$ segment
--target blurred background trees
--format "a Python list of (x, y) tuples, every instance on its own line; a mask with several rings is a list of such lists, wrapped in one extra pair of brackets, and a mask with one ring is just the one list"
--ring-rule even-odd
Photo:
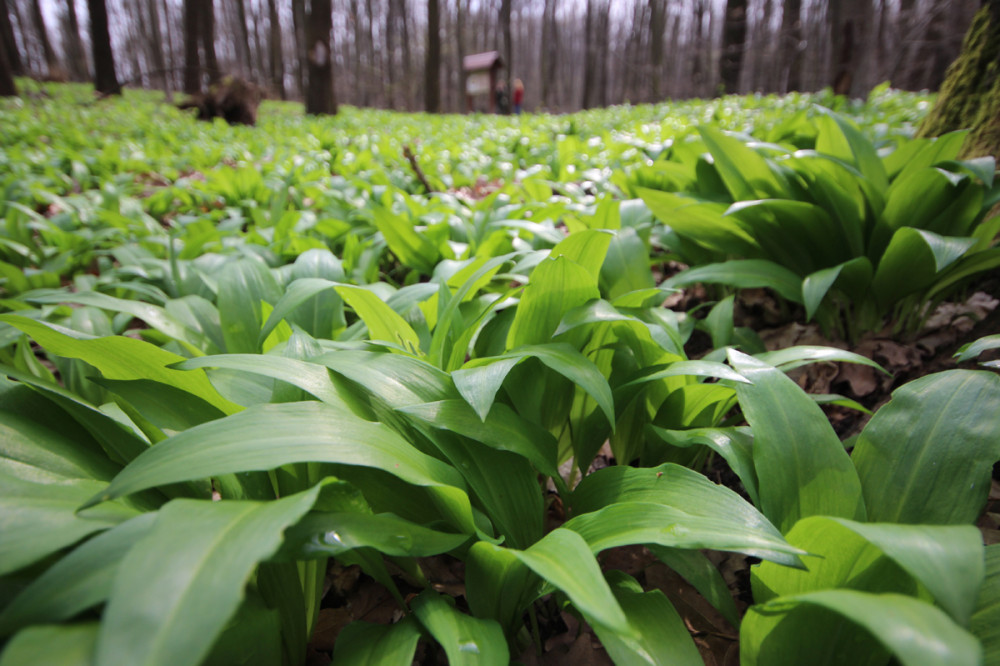
[(562, 111), (627, 102), (637, 103), (726, 93), (808, 91), (831, 87), (847, 95), (862, 96), (882, 80), (904, 89), (938, 88), (961, 47), (963, 37), (981, 3), (975, 0), (99, 0), (5, 0), (0, 0), (0, 42), (4, 72), (57, 80), (95, 80), (95, 37), (101, 21), (92, 20), (90, 6), (105, 6), (115, 80), (128, 85), (194, 92), (227, 73), (259, 84), (276, 96), (306, 100), (310, 76), (309, 35), (314, 17), (329, 5), (331, 96), (340, 103), (413, 110), (462, 111), (465, 107), (461, 56), (484, 51), (499, 51), (507, 66), (503, 79), (518, 78), (525, 82), (525, 108)]

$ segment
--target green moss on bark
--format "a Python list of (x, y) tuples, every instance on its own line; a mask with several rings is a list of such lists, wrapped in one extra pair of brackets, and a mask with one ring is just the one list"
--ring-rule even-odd
[(924, 137), (938, 136), (959, 129), (973, 129), (963, 149), (964, 156), (1000, 155), (1000, 69), (1000, 0), (992, 0), (977, 13), (963, 43), (962, 53), (949, 69), (936, 104), (921, 126), (918, 135)]

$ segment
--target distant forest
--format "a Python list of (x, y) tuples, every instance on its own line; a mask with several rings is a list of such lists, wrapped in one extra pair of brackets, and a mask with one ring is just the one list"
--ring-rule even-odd
[(231, 74), (263, 86), (274, 98), (303, 99), (307, 88), (307, 20), (330, 6), (333, 89), (338, 103), (406, 110), (462, 111), (465, 107), (462, 56), (496, 50), (507, 65), (501, 76), (524, 81), (526, 110), (568, 111), (624, 103), (654, 102), (669, 98), (708, 97), (726, 93), (809, 91), (832, 87), (838, 92), (861, 97), (882, 80), (902, 89), (936, 89), (957, 53), (979, 0), (311, 0), (0, 0), (0, 41), (11, 73), (55, 80), (92, 81), (91, 14), (105, 10), (115, 75), (125, 85), (183, 91), (221, 74)]

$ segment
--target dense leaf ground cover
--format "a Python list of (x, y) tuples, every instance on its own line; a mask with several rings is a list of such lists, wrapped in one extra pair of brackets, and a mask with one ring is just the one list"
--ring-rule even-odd
[[(0, 363), (0, 610), (1, 664), (359, 664), (725, 663), (962, 664), (995, 663), (1000, 653), (1000, 557), (978, 529), (1000, 451), (1000, 379), (989, 370), (951, 370), (909, 382), (847, 443), (838, 439), (820, 404), (862, 407), (844, 396), (807, 394), (786, 374), (816, 363), (878, 364), (847, 350), (814, 346), (771, 349), (733, 317), (740, 290), (762, 287), (788, 320), (813, 318), (851, 342), (875, 328), (904, 334), (997, 265), (994, 162), (955, 160), (961, 135), (914, 143), (909, 137), (928, 100), (879, 89), (865, 105), (819, 96), (740, 98), (594, 111), (573, 116), (435, 117), (351, 109), (334, 118), (306, 119), (295, 104), (266, 103), (257, 129), (198, 123), (146, 92), (94, 103), (89, 89), (25, 84), (27, 97), (0, 105)], [(709, 284), (700, 312), (663, 307), (679, 286)], [(710, 337), (713, 349), (689, 359), (694, 334)], [(998, 343), (987, 338), (965, 352), (969, 359)]]

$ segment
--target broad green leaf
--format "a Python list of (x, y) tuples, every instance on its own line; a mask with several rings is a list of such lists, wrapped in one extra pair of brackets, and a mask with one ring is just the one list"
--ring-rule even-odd
[(44, 664), (48, 666), (90, 666), (97, 663), (94, 658), (94, 648), (97, 638), (99, 627), (97, 622), (72, 625), (40, 625), (27, 628), (16, 635), (6, 644), (0, 657), (0, 666), (25, 666), (31, 664)]
[(807, 321), (811, 320), (821, 305), (824, 298), (831, 288), (837, 286), (851, 298), (860, 300), (867, 290), (873, 276), (873, 271), (871, 263), (866, 257), (858, 257), (832, 267), (819, 270), (807, 276), (802, 282), (802, 301), (806, 308)]
[(507, 349), (515, 349), (524, 345), (548, 343), (565, 313), (589, 301), (600, 297), (596, 275), (566, 257), (559, 257), (544, 260), (532, 271), (529, 282), (523, 294), (507, 337)]
[(483, 421), (465, 400), (446, 400), (403, 408), (403, 412), (430, 426), (450, 431), (499, 450), (515, 453), (531, 461), (538, 471), (550, 477), (559, 476), (556, 464), (557, 442), (549, 432), (519, 416), (505, 404), (495, 404)]
[(821, 346), (801, 345), (755, 355), (756, 359), (773, 366), (787, 373), (801, 366), (813, 363), (845, 362), (870, 366), (886, 374), (890, 374), (876, 362), (859, 354), (838, 348)]
[(877, 411), (856, 442), (852, 457), (861, 481), (870, 521), (915, 524), (970, 524), (976, 521), (989, 493), (991, 469), (1000, 456), (1000, 424), (994, 416), (1000, 412), (1000, 377), (984, 371), (953, 370), (926, 376), (905, 385), (893, 393), (891, 401)]
[(139, 379), (129, 380), (114, 380), (97, 378), (92, 380), (115, 394), (120, 404), (134, 409), (146, 420), (160, 430), (166, 432), (177, 432), (213, 420), (227, 416), (224, 412), (199, 397), (171, 386), (152, 381)]
[(364, 288), (347, 285), (336, 286), (337, 292), (365, 323), (371, 340), (390, 342), (401, 346), (412, 353), (419, 352), (420, 341), (418, 335), (406, 321), (374, 293)]
[(466, 555), (466, 596), (470, 609), (475, 616), (494, 619), (501, 624), (506, 634), (514, 635), (521, 624), (524, 612), (538, 595), (542, 587), (541, 579), (508, 548), (504, 548), (482, 541), (476, 541)]
[(613, 593), (630, 623), (635, 628), (638, 638), (633, 640), (625, 639), (599, 624), (594, 624), (594, 629), (608, 653), (617, 664), (674, 664), (692, 666), (700, 666), (704, 663), (683, 620), (663, 593), (659, 590), (644, 592), (638, 582), (623, 572), (611, 569), (606, 575)]
[(334, 648), (333, 665), (338, 666), (408, 666), (412, 664), (420, 633), (418, 626), (411, 618), (405, 618), (394, 625), (374, 624), (363, 622), (354, 622), (345, 627), (338, 636)]
[(373, 220), (376, 226), (385, 238), (389, 248), (404, 265), (412, 267), (427, 275), (431, 274), (440, 255), (432, 242), (424, 235), (417, 232), (412, 221), (394, 213), (389, 209), (380, 205), (372, 207)]
[(271, 502), (176, 500), (164, 506), (148, 535), (133, 547), (123, 559), (112, 586), (111, 595), (104, 614), (95, 654), (100, 664), (169, 664), (178, 666), (199, 664), (240, 604), (244, 587), (257, 564), (278, 551), (284, 530), (309, 512), (319, 492), (319, 486), (303, 493)]
[(848, 588), (871, 592), (912, 593), (916, 591), (912, 581), (921, 583), (958, 624), (967, 625), (975, 605), (975, 600), (984, 576), (981, 536), (973, 526), (920, 526), (883, 523), (859, 523), (842, 519), (814, 516), (800, 521), (787, 535), (789, 542), (810, 552), (804, 559), (810, 571), (798, 571), (764, 562), (755, 568), (752, 579), (755, 599), (762, 602), (781, 596), (832, 588)]
[(613, 233), (603, 230), (589, 229), (572, 233), (554, 247), (550, 255), (551, 258), (565, 257), (588, 271), (596, 284), (613, 237)]
[(336, 557), (348, 551), (366, 547), (370, 547), (389, 557), (423, 557), (440, 554), (455, 549), (469, 539), (468, 535), (453, 534), (437, 531), (410, 522), (390, 514), (338, 513), (313, 512), (288, 529), (282, 551), (285, 556), (294, 555), (295, 559), (309, 559), (329, 556)]
[(421, 452), (385, 425), (362, 420), (344, 409), (338, 409), (324, 403), (305, 402), (256, 406), (234, 416), (204, 424), (170, 437), (142, 454), (119, 474), (105, 490), (91, 498), (90, 505), (160, 485), (232, 473), (270, 469), (294, 462), (326, 462), (382, 469), (409, 483), (431, 488), (463, 530), (473, 527), (463, 479), (452, 467)]
[(576, 488), (569, 501), (573, 518), (564, 526), (590, 536), (587, 541), (597, 550), (626, 543), (654, 543), (674, 547), (709, 548), (747, 552), (793, 566), (801, 566), (795, 554), (802, 552), (788, 545), (775, 528), (762, 514), (731, 490), (713, 483), (698, 472), (670, 463), (654, 468), (609, 467), (588, 475)]
[(258, 353), (262, 350), (258, 341), (263, 321), (262, 300), (272, 305), (280, 298), (280, 289), (270, 271), (264, 263), (256, 260), (243, 259), (226, 263), (219, 274), (217, 305), (227, 353)]
[(697, 589), (723, 616), (734, 628), (739, 626), (739, 614), (731, 592), (717, 567), (700, 551), (667, 547), (648, 544), (647, 548), (659, 559)]
[(1000, 334), (995, 334), (982, 337), (975, 341), (964, 345), (954, 354), (957, 362), (966, 362), (974, 359), (984, 352), (990, 350), (1000, 348)]
[(985, 581), (979, 592), (977, 606), (970, 622), (970, 631), (981, 641), (984, 651), (984, 664), (990, 664), (997, 663), (1000, 658), (1000, 543), (985, 547)]
[(599, 625), (625, 638), (636, 638), (637, 632), (631, 625), (601, 574), (600, 568), (587, 543), (579, 534), (565, 528), (557, 528), (527, 550), (513, 552), (519, 560), (541, 577), (566, 594), (577, 609), (586, 616), (593, 625)]
[(63, 357), (80, 359), (97, 368), (105, 378), (115, 380), (145, 379), (168, 385), (195, 395), (228, 415), (239, 411), (241, 407), (223, 398), (213, 386), (202, 371), (186, 373), (168, 367), (185, 359), (146, 342), (126, 337), (108, 337), (96, 338), (74, 337), (45, 324), (15, 315), (0, 315), (0, 320), (13, 326), (26, 333), (48, 352)]
[(724, 364), (716, 362), (694, 360), (696, 361), (677, 361), (668, 365), (661, 370), (654, 367), (643, 370), (639, 377), (620, 386), (618, 390), (664, 379), (669, 377), (686, 376), (722, 379), (740, 383), (751, 383), (747, 379)]
[(428, 589), (411, 601), (411, 607), (415, 616), (446, 652), (450, 666), (468, 666), (485, 665), (504, 666), (509, 663), (510, 658), (506, 640), (499, 624), (492, 620), (475, 618), (460, 612), (442, 596)]
[(699, 132), (714, 160), (715, 167), (733, 198), (736, 201), (786, 196), (787, 187), (771, 168), (766, 159), (742, 141), (710, 126), (702, 126), (698, 128)]
[(930, 286), (937, 275), (960, 259), (975, 243), (975, 239), (962, 237), (946, 237), (924, 230), (904, 227), (895, 231), (879, 263), (872, 281), (872, 289), (881, 307), (888, 307), (905, 296)]
[(0, 529), (5, 537), (0, 542), (0, 576), (11, 573), (36, 562), (90, 535), (115, 526), (135, 516), (139, 512), (121, 502), (117, 502), (85, 511), (78, 510), (88, 497), (105, 486), (105, 482), (88, 479), (70, 479), (15, 463), (0, 466)]
[(698, 283), (723, 284), (744, 289), (763, 287), (774, 289), (781, 297), (793, 302), (802, 302), (802, 278), (786, 268), (770, 261), (759, 259), (729, 261), (722, 263), (704, 265), (686, 270), (661, 283), (661, 287), (682, 287)]
[[(314, 313), (310, 319), (314, 322), (324, 321), (329, 317), (328, 330), (323, 331), (327, 337), (332, 334), (333, 329), (345, 326), (343, 314), (343, 302), (334, 289), (339, 283), (319, 278), (310, 278), (295, 279), (287, 288), (275, 305), (264, 324), (258, 337), (258, 343), (262, 344), (279, 323), (295, 313), (301, 314), (301, 307), (310, 302), (314, 309), (323, 308), (326, 314)], [(308, 329), (312, 335), (321, 335), (313, 326)], [(319, 298), (327, 293), (334, 298)]]
[(728, 206), (713, 202), (704, 202), (694, 198), (668, 192), (639, 188), (638, 194), (660, 221), (685, 238), (690, 238), (706, 248), (737, 256), (759, 256), (760, 250), (756, 242), (735, 219), (723, 216)]
[(888, 178), (884, 167), (872, 142), (863, 135), (851, 121), (829, 110), (821, 109), (822, 115), (816, 118), (815, 122), (819, 130), (817, 137), (816, 148), (818, 152), (832, 156), (857, 166), (861, 173), (882, 192), (888, 187)]
[(615, 423), (613, 396), (607, 381), (593, 362), (566, 343), (524, 346), (500, 356), (484, 359), (477, 359), (469, 363), (466, 368), (451, 373), (457, 389), (485, 422), (497, 393), (512, 368), (525, 359), (531, 357), (536, 358), (549, 368), (565, 377), (582, 389), (598, 404), (613, 428)]
[(624, 228), (613, 236), (601, 269), (599, 279), (601, 291), (608, 299), (612, 300), (630, 292), (653, 288), (655, 284), (649, 265), (649, 250), (636, 231), (630, 228)]
[(671, 446), (685, 447), (701, 445), (709, 447), (726, 461), (730, 468), (740, 479), (750, 499), (755, 505), (759, 505), (759, 483), (753, 460), (753, 438), (749, 428), (696, 428), (685, 430), (671, 430), (650, 426), (653, 432)]
[(65, 620), (106, 600), (118, 565), (133, 544), (147, 534), (155, 518), (156, 513), (145, 513), (97, 535), (73, 550), (29, 584), (0, 614), (0, 635), (8, 635), (27, 626)]
[[(741, 626), (741, 664), (748, 666), (778, 666), (807, 663), (822, 659), (830, 663), (873, 664), (885, 663), (885, 658), (872, 649), (880, 644), (905, 666), (974, 666), (982, 663), (982, 648), (974, 637), (954, 623), (944, 612), (929, 604), (911, 597), (895, 594), (869, 594), (853, 590), (824, 590), (775, 599), (767, 604), (751, 607)], [(863, 630), (865, 635), (850, 638), (829, 631), (830, 618), (839, 616), (846, 618)], [(808, 609), (820, 609), (822, 613), (810, 613)]]
[(848, 456), (821, 409), (790, 379), (772, 366), (734, 350), (729, 350), (729, 359), (735, 369), (752, 381), (753, 385), (735, 384), (743, 413), (754, 434), (753, 455), (759, 481), (760, 509), (784, 534), (801, 518), (813, 515), (828, 515), (856, 519), (865, 519), (865, 505), (862, 497), (861, 484)]

